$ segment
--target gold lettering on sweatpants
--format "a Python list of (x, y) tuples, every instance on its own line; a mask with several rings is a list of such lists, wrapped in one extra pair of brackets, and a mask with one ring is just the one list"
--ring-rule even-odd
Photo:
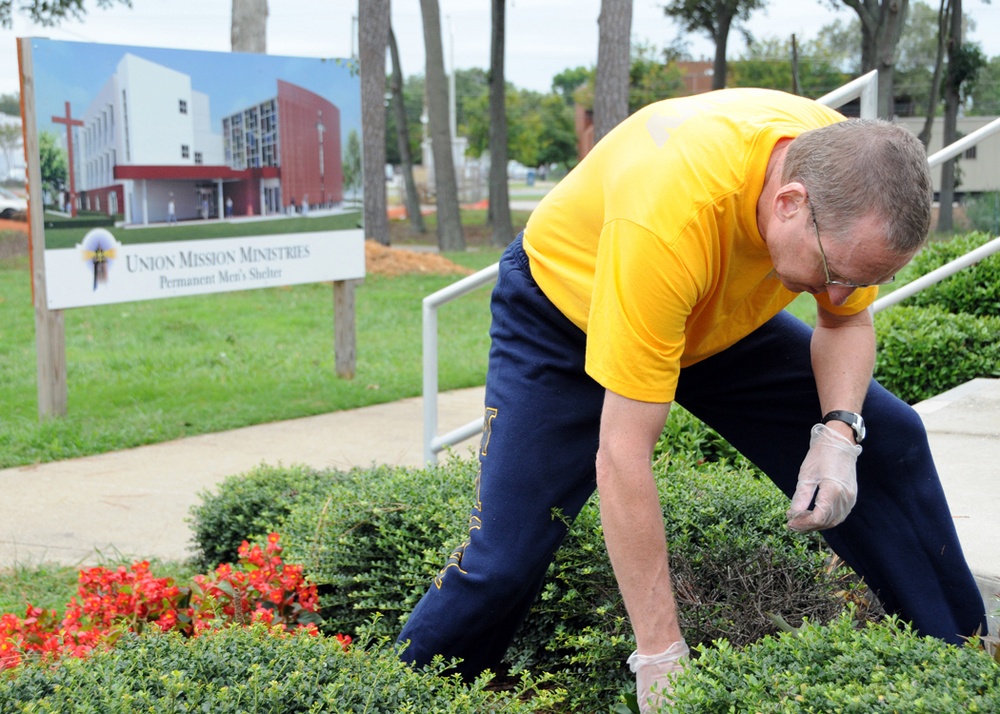
[[(483, 524), (480, 516), (482, 512), (481, 489), (482, 459), (480, 463), (476, 476), (474, 485), (475, 495), (475, 503), (469, 519), (469, 538), (465, 539), (449, 556), (444, 566), (434, 578), (434, 583), (439, 590), (442, 586), (445, 574), (451, 568), (455, 568), (462, 573), (468, 572), (462, 568), (462, 562), (465, 551), (470, 543), (472, 531), (480, 529)], [(496, 408), (486, 408), (480, 450), (481, 459), (487, 455), (488, 448), (494, 420), (499, 412)]]

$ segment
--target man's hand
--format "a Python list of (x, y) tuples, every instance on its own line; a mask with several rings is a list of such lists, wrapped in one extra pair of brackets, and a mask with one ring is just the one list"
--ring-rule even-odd
[[(845, 519), (855, 504), (857, 496), (856, 461), (863, 448), (824, 424), (816, 424), (812, 430), (809, 451), (800, 469), (797, 487), (786, 515), (790, 530), (802, 532), (826, 529), (837, 525)], [(808, 509), (815, 494), (815, 508)]]
[(652, 714), (660, 710), (662, 706), (672, 703), (670, 696), (673, 690), (673, 681), (676, 674), (684, 670), (683, 660), (688, 659), (689, 649), (683, 639), (671, 645), (666, 651), (656, 655), (640, 655), (635, 651), (627, 660), (632, 672), (636, 674), (637, 682), (637, 698), (641, 714)]

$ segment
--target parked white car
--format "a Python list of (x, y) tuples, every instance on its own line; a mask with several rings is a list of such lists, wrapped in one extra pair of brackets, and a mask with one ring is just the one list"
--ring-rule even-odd
[(7, 219), (12, 219), (18, 214), (24, 214), (27, 209), (27, 202), (25, 198), (21, 197), (0, 186), (0, 218)]

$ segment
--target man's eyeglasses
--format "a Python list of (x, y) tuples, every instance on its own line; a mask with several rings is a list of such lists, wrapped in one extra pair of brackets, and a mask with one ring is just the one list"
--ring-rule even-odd
[(825, 277), (825, 284), (828, 286), (838, 286), (854, 288), (865, 288), (877, 285), (882, 285), (891, 283), (896, 279), (894, 275), (885, 280), (879, 282), (863, 284), (845, 280), (834, 280), (831, 276), (825, 252), (820, 237), (820, 233), (814, 212), (810, 209), (810, 213), (821, 256)]

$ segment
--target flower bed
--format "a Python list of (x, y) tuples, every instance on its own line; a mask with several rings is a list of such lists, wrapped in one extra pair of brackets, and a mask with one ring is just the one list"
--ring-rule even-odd
[[(271, 532), (264, 547), (243, 542), (239, 549), (239, 563), (219, 565), (211, 575), (196, 575), (191, 586), (180, 586), (170, 578), (155, 577), (147, 560), (116, 568), (94, 567), (80, 571), (77, 595), (69, 601), (61, 618), (55, 610), (47, 610), (27, 604), (24, 619), (8, 613), (0, 616), (0, 669), (10, 669), (33, 657), (49, 662), (65, 657), (85, 657), (96, 648), (112, 646), (126, 631), (141, 634), (148, 629), (158, 632), (177, 632), (187, 637), (196, 637), (212, 629), (257, 623), (287, 631), (302, 629), (316, 634), (318, 600), (316, 587), (306, 581), (301, 566), (283, 563), (279, 535)], [(337, 639), (346, 649), (352, 638), (338, 633)]]

